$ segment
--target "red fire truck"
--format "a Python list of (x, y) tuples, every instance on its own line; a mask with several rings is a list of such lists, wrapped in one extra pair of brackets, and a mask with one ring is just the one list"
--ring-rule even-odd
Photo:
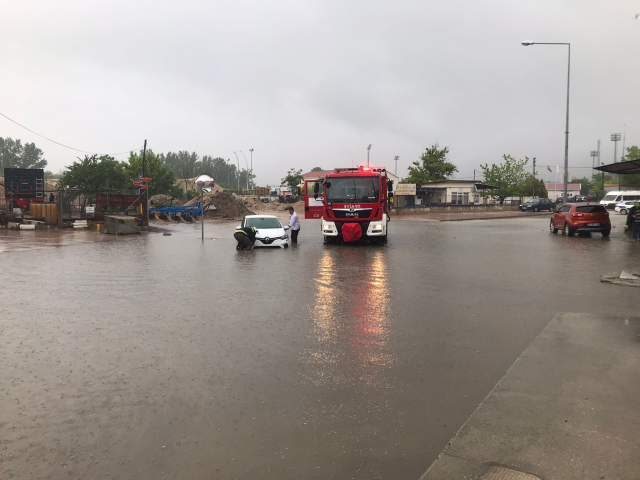
[(335, 239), (341, 239), (346, 242), (364, 239), (376, 239), (386, 244), (389, 218), (388, 213), (393, 181), (388, 179), (386, 169), (382, 167), (361, 166), (357, 168), (338, 168), (326, 175), (322, 180), (305, 180), (305, 219), (322, 219), (321, 228), (325, 242)]

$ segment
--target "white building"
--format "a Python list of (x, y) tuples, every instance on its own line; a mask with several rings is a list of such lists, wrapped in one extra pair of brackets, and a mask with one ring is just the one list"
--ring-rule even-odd
[[(431, 182), (419, 185), (416, 192), (416, 205), (475, 205), (482, 204), (485, 193), (489, 194), (494, 187), (484, 184), (480, 181), (468, 180), (457, 180), (453, 179), (436, 182)], [(405, 206), (411, 206), (405, 200)], [(397, 206), (404, 206), (399, 204)]]
[[(545, 186), (547, 190), (549, 200), (555, 201), (559, 198), (563, 197), (564, 189), (564, 183), (546, 183)], [(572, 197), (580, 195), (581, 185), (580, 183), (567, 183), (567, 193), (568, 197)]]

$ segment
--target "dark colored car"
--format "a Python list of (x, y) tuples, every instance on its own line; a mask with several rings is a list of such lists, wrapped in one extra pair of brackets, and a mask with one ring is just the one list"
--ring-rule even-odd
[(556, 212), (551, 219), (550, 224), (550, 232), (557, 233), (560, 229), (565, 236), (572, 236), (576, 233), (587, 232), (600, 232), (605, 237), (610, 236), (611, 226), (609, 215), (604, 206), (599, 204), (563, 204)]
[(554, 202), (548, 199), (544, 198), (540, 198), (536, 199), (533, 199), (527, 202), (520, 205), (519, 208), (523, 211), (529, 211), (529, 210), (537, 212), (546, 210), (550, 212), (554, 210), (555, 206)]

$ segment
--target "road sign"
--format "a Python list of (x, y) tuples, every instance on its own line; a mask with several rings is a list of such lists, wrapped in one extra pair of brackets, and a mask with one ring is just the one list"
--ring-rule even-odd
[(396, 188), (395, 195), (400, 196), (412, 196), (416, 195), (416, 184), (397, 184)]
[(133, 181), (133, 184), (137, 186), (140, 186), (141, 184), (141, 182), (139, 181)]
[(142, 180), (140, 181), (145, 182), (151, 182), (152, 179), (149, 177), (144, 177), (140, 179)]
[(141, 185), (140, 188), (144, 190), (147, 190), (148, 189), (148, 185)]

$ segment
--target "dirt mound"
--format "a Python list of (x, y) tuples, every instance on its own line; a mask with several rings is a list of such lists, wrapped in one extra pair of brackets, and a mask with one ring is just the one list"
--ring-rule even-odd
[[(239, 200), (236, 196), (225, 191), (221, 190), (204, 195), (205, 217), (209, 218), (228, 219), (233, 219), (238, 220), (242, 219), (244, 215), (251, 215), (256, 214), (251, 210), (249, 210), (243, 201)], [(200, 201), (200, 195), (190, 200), (186, 205), (192, 205)]]
[[(213, 191), (208, 194), (205, 194), (205, 205), (207, 205), (207, 198), (212, 196), (219, 192), (225, 192), (225, 190), (217, 184), (214, 185)], [(187, 205), (192, 205), (200, 202), (202, 196), (198, 195), (193, 198), (184, 204)]]

